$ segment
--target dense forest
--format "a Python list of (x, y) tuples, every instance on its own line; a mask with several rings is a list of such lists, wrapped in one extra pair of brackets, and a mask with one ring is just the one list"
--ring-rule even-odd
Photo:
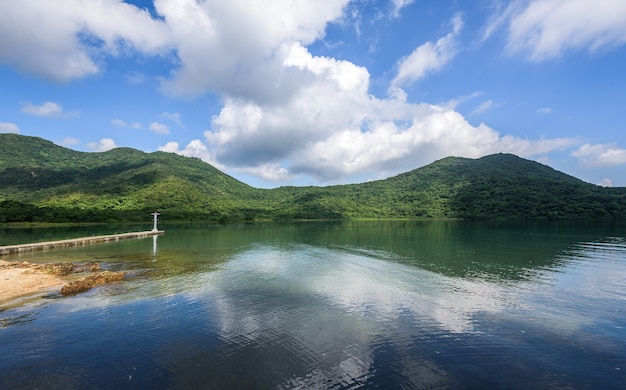
[(370, 218), (544, 219), (626, 219), (626, 188), (604, 188), (587, 183), (543, 165), (508, 154), (498, 154), (476, 159), (448, 157), (421, 168), (383, 180), (357, 184), (320, 187), (282, 187), (274, 189), (258, 189), (234, 179), (201, 160), (163, 152), (146, 153), (128, 148), (119, 148), (99, 153), (78, 152), (58, 146), (44, 139), (13, 134), (0, 134), (0, 222), (112, 222), (145, 221), (153, 210), (158, 210), (166, 220), (200, 220), (217, 222), (267, 220)]

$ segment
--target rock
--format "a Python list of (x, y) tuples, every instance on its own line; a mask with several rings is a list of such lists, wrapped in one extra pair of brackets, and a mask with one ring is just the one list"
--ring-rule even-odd
[(61, 295), (73, 295), (87, 291), (94, 287), (117, 281), (123, 280), (126, 273), (124, 272), (103, 271), (83, 278), (65, 285), (61, 290)]

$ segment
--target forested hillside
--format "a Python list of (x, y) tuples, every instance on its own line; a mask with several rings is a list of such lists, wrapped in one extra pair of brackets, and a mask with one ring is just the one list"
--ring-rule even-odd
[(162, 152), (146, 153), (127, 148), (120, 148), (100, 153), (82, 153), (63, 148), (43, 139), (9, 134), (0, 134), (0, 201), (4, 201), (0, 217), (7, 221), (16, 220), (17, 213), (23, 214), (22, 218), (47, 221), (64, 221), (145, 220), (146, 213), (152, 210), (160, 210), (171, 218), (190, 218), (196, 214), (204, 218), (225, 219), (240, 219), (249, 202), (259, 205), (258, 197), (261, 192), (219, 171), (210, 165), (199, 160)]
[(151, 211), (160, 210), (163, 219), (224, 221), (253, 220), (369, 218), (453, 218), (476, 219), (626, 219), (626, 188), (604, 188), (589, 184), (540, 164), (507, 154), (499, 154), (477, 159), (450, 157), (435, 162), (427, 166), (384, 180), (358, 184), (322, 187), (282, 187), (270, 190), (253, 188), (196, 159), (163, 152), (147, 153), (127, 148), (120, 148), (100, 153), (85, 153), (63, 148), (43, 139), (12, 134), (0, 134), (0, 222), (82, 222), (145, 221)]

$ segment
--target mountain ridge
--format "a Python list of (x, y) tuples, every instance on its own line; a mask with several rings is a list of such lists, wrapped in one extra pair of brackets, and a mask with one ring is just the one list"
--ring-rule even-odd
[(147, 153), (130, 148), (118, 148), (103, 152), (79, 152), (56, 145), (45, 139), (14, 134), (0, 134), (0, 222), (39, 221), (64, 222), (145, 220), (145, 213), (156, 210), (169, 219), (219, 221), (256, 220), (372, 218), (538, 219), (626, 219), (626, 188), (604, 188), (586, 182), (539, 163), (510, 154), (495, 154), (476, 159), (447, 157), (427, 165), (386, 179), (356, 184), (299, 187), (289, 186), (267, 189), (254, 188), (197, 159), (164, 152)]

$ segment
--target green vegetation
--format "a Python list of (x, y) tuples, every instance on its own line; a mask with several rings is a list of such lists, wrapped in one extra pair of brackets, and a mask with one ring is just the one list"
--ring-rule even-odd
[(202, 220), (220, 222), (244, 220), (374, 218), (453, 218), (476, 219), (626, 219), (626, 188), (604, 188), (589, 184), (540, 164), (507, 154), (492, 155), (477, 160), (452, 157), (446, 158), (424, 167), (384, 180), (358, 184), (321, 187), (282, 187), (270, 190), (253, 188), (223, 173), (200, 160), (163, 152), (145, 153), (127, 148), (120, 148), (101, 153), (82, 153), (61, 147), (43, 139), (12, 134), (0, 134), (0, 222), (104, 222), (145, 221), (153, 210), (161, 211), (163, 220)]

